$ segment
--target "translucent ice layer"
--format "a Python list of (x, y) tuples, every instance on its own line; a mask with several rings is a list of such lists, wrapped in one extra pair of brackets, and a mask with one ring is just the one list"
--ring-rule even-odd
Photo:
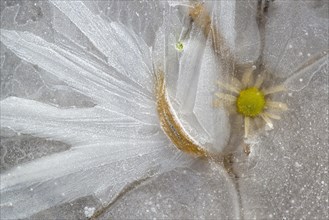
[[(215, 51), (211, 36), (206, 36), (189, 14), (196, 1), (55, 1), (1, 1), (1, 51), (0, 55), (1, 77), (1, 169), (0, 215), (4, 219), (31, 218), (51, 219), (84, 218), (103, 210), (102, 218), (224, 218), (235, 219), (328, 218), (328, 85), (328, 5), (325, 0), (311, 1), (224, 1), (204, 1), (203, 5), (226, 47)], [(248, 157), (242, 150), (239, 130), (243, 129), (240, 120), (233, 123), (226, 109), (213, 108), (214, 94), (219, 91), (216, 81), (225, 82), (232, 75), (236, 75), (237, 66), (257, 62), (262, 54), (260, 69), (265, 70), (270, 78), (268, 85), (285, 85), (287, 92), (273, 96), (287, 103), (289, 110), (276, 122), (272, 130), (263, 130), (249, 143), (250, 153)], [(186, 132), (211, 152), (221, 153), (226, 150), (230, 153), (224, 162), (201, 160), (178, 150), (166, 136), (159, 122), (154, 91), (154, 75), (159, 68), (165, 73), (168, 97), (176, 115)], [(258, 2), (264, 6), (269, 2), (264, 27), (258, 24)], [(48, 152), (37, 156), (38, 148)], [(179, 50), (174, 46), (179, 42), (184, 49)]]

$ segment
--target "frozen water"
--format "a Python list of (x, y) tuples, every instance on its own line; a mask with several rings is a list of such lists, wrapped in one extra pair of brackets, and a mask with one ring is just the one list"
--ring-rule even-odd
[[(1, 76), (1, 218), (83, 219), (110, 203), (100, 218), (133, 218), (262, 219), (300, 218), (305, 219), (328, 219), (328, 111), (328, 19), (328, 5), (326, 1), (273, 1), (269, 8), (265, 34), (264, 61), (274, 80), (284, 84), (289, 91), (278, 97), (289, 105), (289, 110), (274, 125), (274, 129), (262, 133), (251, 145), (251, 152), (248, 157), (239, 150), (231, 157), (235, 177), (229, 175), (221, 164), (193, 158), (178, 151), (164, 135), (158, 122), (153, 94), (153, 70), (157, 68), (165, 69), (169, 96), (178, 115), (189, 133), (210, 149), (221, 152), (226, 146), (232, 131), (226, 113), (211, 106), (217, 79), (225, 79), (224, 67), (230, 63), (220, 63), (211, 49), (211, 44), (188, 19), (188, 2), (144, 1), (1, 1), (1, 50), (0, 54)], [(255, 61), (260, 53), (262, 39), (255, 20), (257, 1), (206, 1), (205, 6), (239, 63)], [(178, 41), (184, 42), (184, 50), (180, 52), (174, 48)]]
[(230, 177), (225, 174), (226, 171), (217, 168), (218, 166), (213, 167), (199, 162), (197, 165), (198, 169), (177, 169), (162, 175), (142, 185), (137, 189), (129, 193), (110, 208), (100, 219), (116, 219), (120, 218), (129, 219), (144, 218), (151, 219), (155, 217), (161, 219), (191, 219), (197, 217), (200, 219), (235, 219), (239, 218), (239, 209), (238, 198)]
[(308, 1), (304, 1), (297, 3), (289, 1), (278, 0), (269, 11), (269, 15), (272, 19), (268, 19), (268, 24), (266, 27), (266, 46), (264, 59), (267, 61), (268, 68), (276, 75), (280, 77), (287, 77), (294, 73), (299, 67), (310, 59), (307, 55), (308, 53), (312, 56), (316, 56), (324, 51), (328, 50), (328, 45), (327, 41), (328, 37), (328, 17), (323, 17), (319, 11), (329, 7), (324, 1), (319, 1), (318, 7), (315, 11), (313, 7), (310, 6), (313, 4)]
[(274, 219), (289, 219), (293, 218), (304, 219), (318, 219), (328, 215), (327, 207), (328, 201), (328, 145), (329, 141), (328, 134), (328, 104), (326, 100), (328, 99), (328, 85), (322, 81), (328, 82), (328, 70), (318, 72), (314, 77), (309, 85), (301, 92), (296, 92), (289, 99), (290, 113), (277, 123), (275, 129), (262, 137), (258, 143), (252, 145), (253, 152), (247, 160), (238, 161), (236, 168), (243, 177), (239, 181), (242, 193), (242, 205), (245, 211), (245, 219), (255, 218), (260, 219), (265, 219), (272, 215)]

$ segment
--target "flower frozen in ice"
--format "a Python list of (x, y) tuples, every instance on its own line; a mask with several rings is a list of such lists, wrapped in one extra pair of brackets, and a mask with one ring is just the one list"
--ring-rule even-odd
[[(203, 155), (207, 152), (215, 155), (231, 148), (237, 132), (227, 116), (226, 109), (213, 108), (213, 97), (217, 90), (216, 82), (231, 83), (231, 78), (237, 65), (255, 60), (263, 50), (262, 62), (257, 63), (257, 71), (268, 68), (288, 90), (289, 100), (284, 100), (292, 111), (283, 115), (271, 133), (259, 134), (257, 142), (253, 143), (253, 152), (247, 157), (236, 154), (232, 159), (238, 185), (236, 190), (224, 171), (217, 173), (223, 181), (219, 188), (209, 188), (208, 194), (219, 195), (217, 203), (227, 205), (230, 218), (263, 218), (291, 216), (301, 213), (301, 219), (316, 210), (320, 210), (315, 216), (323, 216), (319, 204), (325, 204), (324, 182), (322, 174), (326, 166), (321, 166), (327, 154), (323, 144), (324, 119), (317, 112), (325, 112), (324, 99), (327, 93), (322, 78), (327, 55), (316, 56), (325, 43), (322, 34), (327, 33), (325, 13), (311, 13), (306, 4), (278, 0), (264, 32), (264, 22), (257, 25), (255, 21), (257, 5), (252, 1), (206, 1), (205, 7), (209, 4), (209, 14), (197, 18), (203, 10), (202, 5), (188, 6), (193, 21), (188, 38), (182, 40), (184, 49), (177, 54), (177, 32), (173, 33), (167, 31), (180, 25), (164, 18), (163, 27), (156, 27), (154, 48), (150, 48), (138, 34), (120, 23), (105, 19), (94, 11), (93, 7), (78, 1), (51, 1), (56, 8), (57, 17), (66, 18), (67, 22), (57, 21), (56, 26), (63, 38), (52, 41), (29, 32), (17, 31), (5, 26), (1, 31), (1, 43), (23, 60), (43, 70), (42, 75), (51, 75), (64, 82), (67, 87), (91, 99), (92, 104), (82, 108), (67, 108), (22, 98), (9, 97), (1, 101), (1, 126), (10, 128), (15, 131), (58, 140), (71, 145), (69, 150), (37, 159), (13, 168), (1, 174), (1, 218), (23, 218), (45, 209), (92, 194), (106, 205), (130, 184), (190, 163), (194, 158), (176, 149)], [(154, 75), (161, 69), (165, 74), (166, 91), (160, 89), (157, 98), (154, 93)], [(96, 53), (88, 53), (89, 48), (75, 44), (79, 37), (94, 46)], [(245, 101), (256, 94), (255, 89), (247, 90), (241, 88)], [(255, 110), (244, 109), (249, 106), (241, 103), (239, 112), (246, 115), (255, 114)], [(261, 96), (256, 105), (260, 113), (268, 99)], [(210, 205), (189, 207), (184, 208), (202, 213)], [(213, 40), (208, 36), (210, 20), (217, 34)], [(190, 186), (180, 187), (174, 177), (171, 189), (179, 189), (177, 194)], [(310, 46), (304, 36), (319, 39)], [(271, 85), (264, 81), (264, 86), (260, 88), (264, 94)], [(129, 200), (139, 206), (146, 205), (134, 199)], [(209, 187), (196, 177), (201, 182), (199, 190)], [(240, 193), (240, 204), (237, 200), (237, 189)], [(124, 205), (124, 212), (133, 207)], [(293, 205), (286, 211), (289, 200)], [(212, 45), (215, 41), (226, 43)], [(272, 99), (281, 101), (281, 96)], [(78, 38), (71, 39), (77, 32)], [(264, 35), (258, 35), (258, 28)], [(306, 28), (297, 24), (307, 24)], [(146, 31), (154, 27), (144, 27)], [(305, 51), (313, 47), (315, 51)], [(305, 181), (309, 175), (311, 181)], [(309, 155), (309, 162), (304, 155)], [(170, 1), (174, 8), (176, 3)], [(298, 68), (306, 60), (305, 65)], [(266, 63), (266, 67), (258, 65)], [(223, 207), (217, 211), (225, 211)]]
[[(50, 42), (30, 32), (1, 29), (1, 42), (18, 57), (44, 71), (44, 75), (50, 75), (66, 83), (68, 87), (92, 100), (92, 107), (72, 108), (63, 108), (33, 100), (15, 97), (9, 97), (1, 101), (1, 126), (20, 132), (64, 142), (72, 146), (69, 150), (37, 159), (11, 169), (1, 174), (1, 214), (3, 218), (23, 218), (46, 209), (84, 196), (93, 195), (106, 205), (131, 183), (191, 163), (194, 157), (177, 150), (162, 131), (157, 111), (155, 88), (155, 74), (158, 69), (164, 69), (161, 59), (157, 59), (157, 55), (162, 54), (161, 47), (150, 48), (140, 36), (119, 22), (109, 21), (94, 13), (81, 1), (50, 1), (61, 17), (65, 15), (68, 19), (67, 23), (72, 24), (87, 38), (101, 55), (96, 55), (83, 50), (72, 41), (67, 45), (61, 41), (57, 42)], [(221, 119), (215, 120), (211, 119), (214, 123), (194, 118), (189, 128), (182, 117), (195, 117), (190, 106), (192, 97), (188, 83), (182, 83), (177, 85), (177, 100), (184, 103), (172, 103), (170, 108), (179, 114), (179, 126), (184, 127), (183, 133), (186, 140), (198, 140), (208, 152), (220, 152), (228, 138), (219, 139), (214, 145), (216, 127), (222, 125)], [(189, 62), (198, 58), (197, 50), (203, 47), (199, 40), (192, 39), (184, 50), (178, 81), (186, 80), (194, 68)], [(225, 119), (224, 115), (219, 114), (211, 107), (211, 95), (202, 110), (212, 112)], [(167, 103), (159, 109), (168, 117), (167, 100), (158, 98), (158, 103)], [(214, 126), (210, 132), (204, 132), (203, 123)], [(156, 44), (161, 42), (163, 35), (161, 31), (164, 27), (159, 32)], [(169, 69), (166, 82), (172, 82)], [(227, 186), (233, 187), (228, 177)], [(219, 132), (222, 137), (228, 134)], [(175, 84), (167, 83), (169, 88)], [(201, 123), (198, 131), (197, 123)], [(196, 67), (200, 64), (193, 62)], [(205, 88), (204, 92), (211, 93)]]
[(271, 119), (280, 119), (280, 116), (274, 113), (278, 111), (284, 111), (288, 109), (285, 103), (278, 102), (270, 100), (269, 96), (274, 93), (281, 92), (285, 90), (283, 85), (273, 86), (275, 87), (264, 88), (263, 84), (264, 82), (264, 75), (257, 75), (255, 80), (253, 77), (253, 73), (252, 68), (244, 72), (241, 81), (232, 76), (231, 83), (226, 83), (218, 82), (219, 86), (220, 87), (231, 93), (231, 94), (222, 93), (220, 92), (216, 94), (218, 100), (217, 105), (223, 105), (229, 109), (229, 111), (237, 113), (244, 118), (244, 138), (249, 138), (252, 126), (252, 122), (259, 118), (262, 118), (270, 129), (273, 129), (273, 124)]

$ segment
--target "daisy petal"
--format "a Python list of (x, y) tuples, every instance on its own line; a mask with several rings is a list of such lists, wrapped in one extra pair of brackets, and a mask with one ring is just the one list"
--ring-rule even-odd
[[(154, 125), (137, 122), (124, 116), (107, 110), (102, 107), (65, 109), (61, 109), (45, 104), (36, 101), (13, 97), (1, 101), (1, 127), (8, 127), (22, 133), (26, 133), (35, 135), (39, 137), (51, 138), (65, 142), (77, 146), (82, 143), (87, 144), (102, 141), (105, 139), (110, 141), (112, 137), (111, 143), (115, 142), (114, 140), (119, 138), (125, 141), (131, 138), (148, 139), (152, 137), (155, 132), (159, 129), (159, 125)], [(140, 135), (144, 132), (144, 137)], [(137, 131), (141, 131), (137, 135)]]
[(161, 173), (176, 166), (181, 166), (189, 160), (181, 158), (177, 161), (177, 155), (169, 150), (161, 143), (141, 141), (135, 141), (135, 143), (125, 144), (98, 143), (93, 145), (87, 145), (83, 148), (76, 149), (42, 158), (33, 161), (17, 168), (13, 169), (6, 173), (1, 174), (1, 216), (5, 219), (9, 219), (26, 218), (32, 214), (56, 205), (62, 203), (69, 202), (75, 199), (85, 196), (93, 195), (101, 199), (106, 204), (112, 201), (127, 184), (131, 183), (137, 179), (145, 178), (148, 171)]
[(118, 23), (114, 22), (108, 22), (102, 19), (100, 16), (93, 13), (80, 1), (50, 1), (54, 5), (70, 19), (90, 40), (97, 48), (100, 51), (108, 58), (108, 64), (116, 69), (119, 73), (124, 74), (129, 78), (133, 79), (137, 83), (141, 89), (146, 88), (150, 93), (153, 88), (152, 80), (153, 81), (152, 67), (149, 49), (144, 41), (140, 38), (132, 31), (129, 30)]
[(277, 120), (280, 120), (282, 118), (278, 115), (267, 112), (262, 113), (270, 118)]
[(230, 80), (230, 84), (234, 86), (234, 87), (239, 89), (239, 90), (243, 89), (243, 86), (241, 82), (240, 83), (240, 79), (239, 81), (236, 77), (232, 77), (228, 80)]
[(217, 93), (216, 94), (216, 95), (219, 99), (224, 101), (228, 104), (233, 104), (235, 103), (237, 98), (234, 96), (229, 94)]
[(243, 74), (242, 79), (241, 81), (243, 86), (245, 87), (249, 87), (253, 82), (253, 75), (252, 77), (253, 69), (251, 68), (247, 69)]
[[(222, 151), (227, 144), (229, 138), (230, 128), (229, 120), (224, 109), (213, 108), (212, 103), (214, 99), (213, 94), (216, 89), (216, 85), (215, 83), (218, 77), (218, 67), (216, 54), (213, 51), (210, 40), (208, 40), (202, 59), (200, 70), (200, 75), (198, 80), (197, 89), (193, 111), (197, 119), (200, 123), (203, 128), (206, 132), (208, 139), (204, 139), (203, 142), (207, 141), (209, 146), (207, 150), (216, 153), (222, 152)], [(197, 133), (202, 134), (201, 131)]]
[(223, 88), (229, 91), (234, 93), (239, 94), (239, 88), (237, 88), (234, 86), (230, 84), (224, 83), (218, 81), (218, 83), (219, 87)]
[(265, 114), (260, 114), (260, 115), (266, 123), (267, 126), (271, 129), (273, 129), (273, 124), (270, 118)]
[(159, 126), (148, 126), (106, 110), (102, 107), (97, 107), (85, 109), (61, 109), (34, 101), (11, 97), (1, 101), (1, 127), (9, 127), (19, 132), (32, 134), (42, 137), (49, 137), (69, 143), (73, 145), (71, 150), (38, 159), (22, 165), (5, 173), (1, 174), (1, 216), (7, 219), (24, 218), (44, 209), (85, 196), (94, 195), (106, 202), (111, 202), (124, 186), (138, 179), (145, 177), (148, 171), (160, 173), (188, 162), (191, 158), (182, 157), (179, 152), (167, 148), (168, 140), (159, 130)]
[(258, 75), (255, 82), (254, 87), (258, 88), (259, 89), (264, 81), (264, 76), (262, 75)]
[(245, 132), (244, 137), (247, 138), (248, 138), (250, 130), (250, 118), (248, 117), (244, 117), (244, 134)]
[(283, 85), (279, 85), (277, 86), (272, 87), (265, 89), (264, 89), (261, 91), (265, 94), (263, 95), (267, 95), (275, 93), (281, 92), (286, 90), (284, 86)]
[(272, 101), (266, 101), (266, 105), (269, 109), (273, 108), (278, 109), (285, 111), (288, 110), (288, 107), (285, 103)]
[[(180, 102), (180, 111), (184, 113), (192, 113), (196, 95), (197, 91), (197, 86), (199, 78), (200, 72), (200, 61), (203, 58), (205, 42), (203, 36), (193, 36), (191, 40), (187, 44), (186, 49), (182, 52), (182, 56), (180, 59), (179, 73), (178, 77), (176, 95), (177, 101)], [(196, 33), (192, 33), (192, 35), (196, 35)]]
[[(27, 32), (21, 32), (1, 29), (1, 41), (18, 56), (26, 61), (37, 65), (71, 86), (76, 90), (85, 95), (90, 97), (98, 103), (108, 107), (108, 109), (143, 121), (146, 117), (150, 117), (150, 112), (154, 113), (153, 117), (154, 121), (156, 117), (154, 106), (154, 101), (151, 100), (151, 93), (148, 98), (128, 83), (124, 82), (124, 78), (119, 79), (110, 75), (114, 72), (106, 73), (96, 65), (85, 60), (74, 54), (44, 40), (39, 37)], [(128, 108), (122, 108), (122, 106), (131, 106)], [(154, 110), (150, 111), (153, 107)]]

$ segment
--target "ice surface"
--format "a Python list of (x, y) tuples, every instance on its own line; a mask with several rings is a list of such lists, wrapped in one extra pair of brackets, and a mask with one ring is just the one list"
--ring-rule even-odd
[(277, 123), (275, 130), (261, 137), (258, 143), (256, 143), (251, 147), (254, 149), (248, 160), (241, 161), (237, 163), (237, 170), (241, 170), (240, 187), (242, 193), (242, 205), (245, 211), (245, 218), (250, 219), (254, 218), (259, 219), (288, 219), (292, 218), (305, 219), (321, 219), (328, 215), (328, 211), (326, 207), (328, 203), (328, 145), (329, 141), (328, 136), (328, 88), (327, 84), (328, 80), (328, 69), (317, 73), (311, 83), (301, 92), (293, 92), (289, 98), (290, 113)]
[(213, 167), (199, 162), (197, 165), (198, 169), (177, 169), (162, 175), (142, 185), (134, 191), (129, 193), (115, 204), (99, 219), (117, 219), (121, 218), (128, 219), (144, 218), (151, 219), (155, 217), (162, 219), (214, 219), (239, 219), (239, 209), (238, 198), (232, 182), (227, 174), (216, 165)]
[(280, 77), (285, 77), (289, 76), (308, 60), (322, 52), (328, 50), (328, 11), (327, 13), (327, 17), (320, 16), (323, 15), (317, 10), (324, 10), (328, 9), (328, 4), (324, 3), (327, 1), (318, 1), (318, 9), (314, 10), (309, 1), (303, 1), (299, 3), (281, 0), (283, 1), (277, 1), (269, 11), (269, 16), (271, 16), (266, 27), (266, 46), (264, 59), (267, 61), (268, 68), (275, 74)]
[[(0, 55), (1, 77), (1, 218), (31, 217), (41, 219), (84, 219), (93, 210), (114, 201), (101, 218), (161, 218), (280, 219), (285, 218), (328, 219), (328, 110), (328, 5), (326, 1), (275, 1), (270, 4), (265, 34), (264, 60), (276, 83), (282, 83), (289, 89), (285, 94), (276, 96), (288, 104), (289, 110), (274, 124), (275, 128), (260, 135), (251, 146), (251, 152), (248, 157), (239, 151), (231, 158), (237, 179), (236, 183), (221, 165), (200, 161), (179, 152), (167, 140), (158, 123), (152, 90), (153, 68), (162, 67), (166, 73), (169, 95), (179, 116), (195, 137), (220, 151), (226, 146), (230, 131), (226, 113), (212, 107), (213, 94), (216, 89), (215, 79), (225, 77), (222, 66), (230, 64), (217, 62), (209, 43), (190, 22), (187, 15), (189, 2), (141, 1), (25, 1), (1, 1), (1, 51)], [(260, 36), (255, 18), (257, 1), (206, 1), (205, 5), (238, 61), (242, 63), (256, 60), (260, 52)], [(174, 46), (179, 41), (183, 41), (184, 51), (178, 52)]]

